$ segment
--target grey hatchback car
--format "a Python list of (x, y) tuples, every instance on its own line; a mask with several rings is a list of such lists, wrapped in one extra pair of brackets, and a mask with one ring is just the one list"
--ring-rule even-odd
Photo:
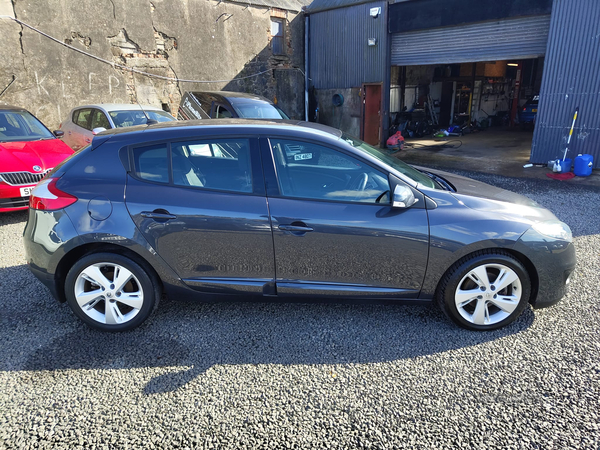
[(458, 325), (473, 330), (490, 330), (512, 323), (530, 303), (536, 308), (551, 305), (563, 297), (576, 261), (571, 231), (550, 212), (526, 197), (449, 173), (417, 169), (335, 129), (306, 122), (225, 120), (217, 121), (186, 121), (111, 130), (96, 135), (90, 145), (53, 170), (33, 191), (24, 238), (28, 266), (60, 302), (67, 302), (77, 316), (90, 326), (105, 331), (124, 331), (140, 325), (153, 312), (162, 296), (210, 301), (237, 298), (289, 299), (296, 298), (436, 303)]

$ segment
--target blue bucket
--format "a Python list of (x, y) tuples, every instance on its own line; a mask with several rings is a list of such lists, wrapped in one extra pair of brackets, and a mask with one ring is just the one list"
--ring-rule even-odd
[(566, 158), (565, 160), (559, 160), (560, 165), (561, 167), (561, 171), (562, 173), (569, 172), (571, 171), (572, 161), (570, 158)]

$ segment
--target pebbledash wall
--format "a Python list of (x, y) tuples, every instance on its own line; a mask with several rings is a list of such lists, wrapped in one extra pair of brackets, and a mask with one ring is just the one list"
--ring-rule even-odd
[[(92, 103), (134, 103), (149, 104), (176, 112), (182, 93), (189, 90), (231, 90), (259, 94), (277, 102), (293, 118), (304, 118), (304, 25), (301, 7), (311, 2), (303, 0), (248, 0), (230, 1), (208, 0), (95, 0), (75, 1), (63, 0), (0, 0), (0, 16), (14, 17), (66, 43), (111, 62), (169, 78), (215, 81), (210, 83), (177, 82), (142, 76), (101, 62), (67, 48), (7, 18), (0, 18), (0, 35), (2, 39), (0, 50), (0, 92), (14, 80), (0, 99), (0, 103), (26, 107), (52, 129), (56, 128), (74, 106)], [(271, 23), (272, 19), (284, 22), (284, 55), (274, 54), (271, 47)], [(262, 75), (233, 81), (229, 80), (249, 76), (264, 71)]]

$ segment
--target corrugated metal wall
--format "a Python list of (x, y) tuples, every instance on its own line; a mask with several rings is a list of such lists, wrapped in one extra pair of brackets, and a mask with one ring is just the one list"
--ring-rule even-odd
[[(359, 87), (364, 83), (375, 82), (384, 82), (386, 67), (387, 39), (387, 4), (385, 0), (316, 13), (309, 16), (309, 76), (312, 80), (312, 84), (318, 89), (341, 89)], [(369, 17), (369, 9), (375, 7), (381, 7), (381, 15), (376, 18)], [(367, 44), (369, 38), (377, 38), (377, 45), (370, 48)]]
[(443, 64), (500, 60), (533, 58), (544, 55), (546, 48), (550, 19), (550, 15), (543, 15), (449, 27), (393, 34), (391, 45), (391, 64), (397, 66)]
[(555, 0), (553, 8), (536, 124), (532, 146), (531, 159), (532, 163), (545, 163), (551, 159), (561, 156), (565, 147), (575, 108), (579, 105), (579, 115), (571, 142), (571, 150), (568, 157), (574, 158), (580, 153), (593, 154), (595, 169), (600, 167), (600, 2), (595, 0)]

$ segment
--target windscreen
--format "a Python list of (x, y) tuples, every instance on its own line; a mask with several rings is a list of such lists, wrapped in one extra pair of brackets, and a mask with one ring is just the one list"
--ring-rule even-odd
[(20, 110), (12, 111), (8, 110), (0, 111), (0, 142), (31, 141), (45, 139), (52, 139), (56, 137), (36, 118), (29, 112)]

